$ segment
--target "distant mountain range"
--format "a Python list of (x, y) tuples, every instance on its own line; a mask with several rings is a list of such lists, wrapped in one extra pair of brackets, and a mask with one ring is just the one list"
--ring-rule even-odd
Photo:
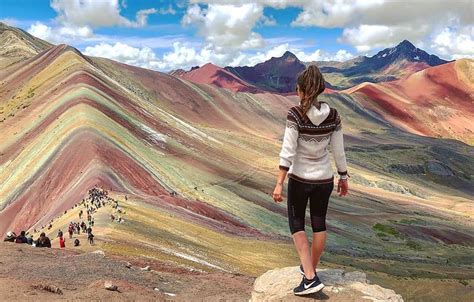
[[(212, 84), (219, 83), (219, 87), (227, 88), (236, 91), (249, 91), (233, 85), (239, 79), (254, 89), (278, 93), (292, 93), (295, 88), (297, 75), (309, 64), (316, 64), (325, 76), (328, 88), (337, 89), (345, 89), (364, 82), (383, 82), (398, 79), (428, 67), (440, 65), (449, 62), (415, 47), (409, 40), (404, 40), (396, 46), (384, 49), (371, 57), (361, 56), (343, 62), (331, 61), (303, 62), (292, 53), (287, 51), (280, 57), (275, 57), (254, 66), (230, 67), (220, 68), (229, 72), (236, 76), (228, 85), (226, 79), (220, 79), (220, 75), (226, 78), (230, 75), (226, 73), (215, 74), (211, 80), (208, 76), (208, 68), (207, 64), (202, 67), (194, 67), (189, 71), (180, 70), (172, 71), (171, 74), (183, 77), (194, 82)], [(192, 71), (192, 77), (185, 76)]]
[(282, 56), (277, 58), (275, 57), (251, 67), (246, 66), (242, 67), (226, 67), (224, 68), (238, 77), (266, 91), (275, 92), (286, 93), (295, 91), (296, 79), (298, 74), (305, 69), (305, 64), (298, 59), (293, 53), (287, 51)]

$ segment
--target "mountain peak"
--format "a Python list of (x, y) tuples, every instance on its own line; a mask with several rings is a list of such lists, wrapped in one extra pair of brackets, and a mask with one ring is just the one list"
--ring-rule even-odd
[(296, 55), (289, 51), (286, 51), (282, 56), (283, 59), (299, 59), (296, 56)]
[(416, 49), (416, 47), (409, 41), (405, 39), (406, 40), (404, 40), (398, 44), (395, 48), (402, 48), (410, 50)]
[(396, 46), (379, 51), (377, 54), (368, 59), (375, 60), (381, 60), (381, 62), (375, 64), (378, 65), (383, 66), (402, 60), (406, 60), (412, 62), (426, 63), (430, 66), (440, 65), (446, 63), (447, 61), (441, 59), (435, 55), (431, 55), (422, 50), (416, 47), (409, 41), (405, 39)]

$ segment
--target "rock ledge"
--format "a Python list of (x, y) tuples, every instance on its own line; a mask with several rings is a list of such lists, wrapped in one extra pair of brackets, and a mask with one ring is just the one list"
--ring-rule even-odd
[(321, 300), (338, 301), (388, 301), (403, 302), (401, 295), (397, 294), (391, 289), (387, 289), (375, 284), (370, 284), (366, 277), (365, 273), (356, 271), (352, 272), (346, 272), (340, 269), (324, 269), (318, 270), (318, 275), (325, 286), (323, 290), (317, 293), (303, 297), (294, 296), (292, 289), (298, 285), (301, 280), (301, 276), (299, 272), (299, 267), (287, 267), (268, 271), (255, 280), (250, 302), (265, 301), (302, 301), (306, 300), (310, 297)]

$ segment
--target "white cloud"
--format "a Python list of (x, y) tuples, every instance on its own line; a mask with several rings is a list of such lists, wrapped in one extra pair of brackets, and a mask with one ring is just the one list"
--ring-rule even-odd
[(88, 26), (92, 27), (111, 26), (118, 25), (132, 27), (141, 27), (146, 25), (148, 15), (158, 12), (157, 10), (152, 8), (138, 11), (136, 15), (136, 21), (130, 20), (120, 15), (121, 6), (118, 0), (51, 0), (51, 7), (58, 13), (57, 20), (63, 24), (69, 24), (73, 26)]
[(264, 40), (260, 35), (252, 30), (256, 23), (263, 17), (263, 6), (253, 3), (247, 3), (245, 4), (233, 5), (209, 4), (206, 8), (202, 8), (197, 4), (189, 6), (182, 20), (182, 25), (195, 25), (198, 29), (198, 34), (204, 38), (206, 44), (205, 47), (213, 48), (218, 53), (226, 52), (237, 49), (250, 49), (264, 46)]
[(435, 50), (442, 55), (451, 57), (451, 59), (466, 58), (474, 58), (474, 41), (473, 36), (474, 30), (474, 26), (468, 26), (457, 29), (455, 28), (446, 27), (439, 32), (435, 34), (432, 40), (431, 48)]
[(92, 29), (87, 26), (76, 27), (72, 26), (67, 26), (51, 27), (44, 24), (40, 22), (35, 22), (37, 23), (32, 24), (27, 31), (34, 36), (42, 39), (52, 43), (70, 43), (75, 41), (78, 39), (82, 39), (91, 38), (93, 35)]
[(271, 15), (270, 16), (262, 15), (262, 16), (259, 21), (260, 21), (260, 23), (266, 26), (273, 26), (277, 25), (277, 22), (275, 18)]
[(111, 59), (131, 65), (147, 68), (153, 68), (153, 66), (159, 62), (154, 52), (151, 48), (147, 47), (140, 48), (134, 47), (118, 42), (113, 45), (105, 43), (101, 43), (94, 46), (86, 47), (84, 54), (92, 56), (103, 57)]
[[(391, 47), (403, 40), (407, 39), (419, 46), (432, 44), (435, 51), (437, 43), (433, 41), (437, 36), (432, 33), (438, 33), (447, 27), (456, 26), (460, 28), (471, 25), (473, 21), (472, 16), (473, 7), (472, 0), (459, 0), (453, 1), (429, 0), (396, 1), (386, 0), (191, 0), (190, 3), (206, 3), (210, 5), (220, 4), (233, 5), (252, 4), (264, 7), (271, 7), (280, 9), (290, 7), (295, 7), (302, 10), (290, 24), (295, 27), (306, 26), (315, 26), (327, 28), (343, 28), (343, 34), (337, 41), (350, 44), (360, 52), (365, 53), (378, 48)], [(452, 56), (463, 55), (465, 51), (458, 51), (456, 47), (445, 47), (441, 47), (443, 54)], [(468, 37), (462, 37), (464, 42)], [(470, 37), (474, 36), (471, 31)]]
[(335, 53), (328, 53), (319, 49), (311, 53), (305, 52), (297, 48), (291, 47), (289, 43), (280, 44), (270, 48), (264, 52), (249, 53), (240, 51), (229, 52), (225, 53), (218, 53), (210, 46), (198, 48), (181, 42), (174, 42), (172, 50), (165, 52), (160, 59), (150, 47), (135, 47), (119, 42), (114, 44), (102, 43), (94, 46), (86, 47), (84, 54), (92, 56), (104, 57), (135, 66), (162, 71), (168, 71), (180, 68), (187, 70), (194, 66), (201, 66), (209, 62), (222, 67), (227, 66), (252, 66), (267, 60), (273, 57), (280, 57), (287, 51), (291, 51), (301, 60), (307, 62), (311, 61), (332, 60), (338, 60), (338, 61), (350, 59), (354, 56), (345, 50), (340, 50)]
[(169, 6), (167, 8), (161, 7), (158, 11), (159, 14), (165, 15), (169, 14), (171, 15), (175, 15), (177, 12), (176, 11), (170, 3)]
[(419, 45), (419, 41), (431, 30), (426, 24), (420, 24), (413, 28), (409, 26), (397, 26), (375, 25), (367, 25), (363, 24), (354, 28), (345, 28), (341, 37), (337, 40), (343, 43), (347, 43), (355, 47), (358, 52), (368, 52), (374, 48), (391, 47), (405, 39), (409, 40)]
[(350, 59), (354, 57), (354, 55), (343, 49), (338, 50), (337, 52), (332, 54), (320, 49), (318, 49), (311, 53), (306, 53), (302, 51), (295, 51), (295, 55), (301, 60), (305, 62), (322, 61), (345, 61)]

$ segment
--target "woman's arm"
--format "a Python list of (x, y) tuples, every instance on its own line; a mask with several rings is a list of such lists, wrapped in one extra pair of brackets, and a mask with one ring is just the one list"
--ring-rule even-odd
[(348, 177), (347, 176), (347, 165), (345, 153), (344, 148), (343, 136), (343, 132), (342, 129), (334, 131), (331, 135), (331, 148), (336, 165), (337, 171), (340, 176), (344, 178)]
[(297, 141), (299, 131), (297, 122), (290, 109), (287, 116), (285, 131), (281, 150), (279, 154), (280, 158), (279, 165), (279, 174), (274, 192), (273, 193), (273, 197), (276, 202), (283, 201), (281, 194), (283, 186), (287, 173), (289, 169), (292, 164), (294, 157), (296, 153)]
[(330, 139), (330, 143), (338, 174), (339, 174), (340, 178), (339, 177), (337, 192), (340, 193), (339, 196), (343, 196), (347, 195), (348, 190), (348, 186), (347, 179), (349, 176), (347, 170), (347, 165), (344, 147), (342, 124), (341, 119), (339, 115), (336, 110), (336, 126), (335, 130), (331, 134)]
[(296, 154), (297, 140), (299, 132), (298, 125), (296, 119), (290, 109), (287, 115), (285, 131), (281, 150), (279, 154), (280, 158), (279, 164), (279, 168), (288, 171), (291, 165)]

